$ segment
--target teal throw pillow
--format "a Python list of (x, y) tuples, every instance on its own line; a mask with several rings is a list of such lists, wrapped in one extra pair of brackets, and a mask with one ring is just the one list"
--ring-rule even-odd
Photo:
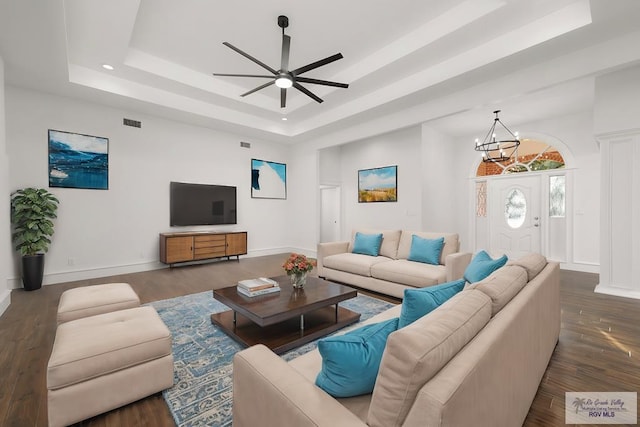
[(474, 283), (482, 280), (490, 275), (491, 273), (505, 265), (508, 259), (506, 255), (503, 256), (494, 260), (490, 256), (486, 251), (482, 250), (476, 254), (466, 269), (463, 278), (470, 283)]
[(432, 239), (428, 239), (422, 238), (416, 235), (412, 235), (412, 241), (408, 260), (435, 265), (439, 265), (442, 251), (444, 244), (444, 238)]
[(316, 385), (334, 397), (348, 397), (371, 393), (374, 387), (383, 353), (388, 336), (398, 328), (398, 317), (387, 321), (364, 326), (348, 333), (318, 340), (318, 349), (322, 357), (322, 368), (316, 379)]
[(378, 234), (364, 234), (356, 231), (352, 253), (354, 253), (374, 256), (378, 256), (379, 254), (383, 236), (382, 233)]
[(405, 289), (399, 320), (399, 328), (406, 326), (434, 310), (463, 289), (465, 284), (465, 280), (461, 279), (456, 281), (441, 284), (424, 288), (414, 289)]

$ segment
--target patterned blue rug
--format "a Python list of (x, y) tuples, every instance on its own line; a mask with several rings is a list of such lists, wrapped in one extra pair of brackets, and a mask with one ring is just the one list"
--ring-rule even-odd
[[(243, 347), (211, 323), (210, 317), (212, 313), (228, 310), (228, 307), (213, 299), (212, 291), (200, 293), (151, 303), (171, 331), (173, 340), (174, 372), (175, 379), (173, 387), (162, 393), (178, 427), (205, 426), (232, 426), (232, 356)], [(339, 303), (346, 308), (361, 313), (361, 322), (393, 306), (393, 304), (360, 294), (357, 298)], [(290, 360), (315, 348), (317, 343), (312, 342), (281, 355), (286, 360)]]

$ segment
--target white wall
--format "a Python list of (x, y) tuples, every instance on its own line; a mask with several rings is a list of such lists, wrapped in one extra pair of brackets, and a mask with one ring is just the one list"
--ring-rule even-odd
[[(350, 239), (351, 229), (366, 227), (390, 229), (401, 229), (420, 230), (422, 226), (421, 137), (420, 127), (417, 126), (341, 146), (341, 168), (343, 219), (343, 239)], [(358, 170), (393, 165), (398, 165), (398, 202), (358, 203)]]
[(596, 97), (594, 107), (594, 119), (593, 132), (597, 135), (634, 129), (640, 129), (640, 99), (638, 95), (640, 91), (640, 66), (626, 68), (619, 71), (600, 76), (596, 80), (595, 93)]
[(319, 157), (319, 185), (339, 185), (342, 183), (341, 168), (342, 161), (341, 152), (341, 146), (329, 147), (331, 148), (321, 149), (318, 151)]
[[(227, 231), (245, 229), (248, 233), (248, 250), (255, 255), (288, 250), (289, 243), (287, 217), (292, 200), (251, 199), (250, 194), (250, 158), (289, 163), (288, 148), (281, 144), (253, 140), (243, 135), (234, 135), (103, 106), (8, 86), (6, 92), (7, 149), (11, 165), (9, 190), (29, 186), (48, 187), (47, 129), (53, 129), (99, 136), (109, 138), (109, 190), (93, 190), (54, 188), (49, 190), (61, 199), (53, 242), (46, 258), (45, 284), (154, 268), (159, 268), (158, 232), (200, 229)], [(234, 226), (204, 227), (169, 227), (169, 181), (179, 181), (238, 186), (238, 224)], [(122, 126), (123, 116), (142, 121), (142, 129)], [(19, 272), (13, 268), (14, 286), (19, 286)], [(240, 141), (251, 141), (251, 149), (241, 148)]]
[(462, 206), (466, 206), (466, 191), (463, 180), (457, 179), (456, 170), (452, 165), (457, 163), (455, 140), (447, 135), (438, 132), (423, 124), (421, 130), (422, 134), (421, 167), (422, 191), (422, 230), (441, 232), (459, 232), (460, 222), (464, 217), (459, 215)]
[(0, 314), (4, 313), (10, 302), (10, 285), (8, 279), (13, 276), (12, 266), (11, 262), (12, 256), (12, 245), (10, 239), (10, 200), (9, 196), (10, 192), (9, 179), (9, 163), (7, 155), (7, 148), (5, 134), (5, 95), (4, 72), (4, 63), (2, 57), (0, 57), (0, 193), (2, 196), (0, 198)]
[(319, 240), (320, 232), (320, 201), (318, 167), (318, 152), (314, 150), (308, 150), (303, 146), (291, 146), (291, 160), (288, 169), (288, 198), (290, 202), (283, 232), (287, 243), (297, 251), (309, 256), (316, 256), (316, 245)]

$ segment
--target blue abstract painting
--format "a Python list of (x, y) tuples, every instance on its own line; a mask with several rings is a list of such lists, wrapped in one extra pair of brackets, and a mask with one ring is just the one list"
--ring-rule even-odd
[(90, 189), (108, 189), (108, 138), (80, 134), (54, 130), (49, 130), (48, 136), (49, 158), (49, 187), (56, 187)]
[(282, 199), (286, 199), (286, 164), (255, 159), (251, 159), (252, 182), (251, 187), (251, 198), (257, 198)]

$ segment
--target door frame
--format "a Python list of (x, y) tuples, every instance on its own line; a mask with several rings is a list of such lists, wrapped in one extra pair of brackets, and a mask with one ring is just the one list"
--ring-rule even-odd
[[(562, 263), (571, 263), (573, 259), (573, 230), (574, 226), (573, 213), (573, 170), (568, 168), (541, 171), (502, 175), (478, 176), (471, 177), (469, 181), (469, 230), (468, 237), (470, 244), (470, 250), (474, 253), (483, 249), (491, 250), (491, 247), (479, 247), (476, 214), (476, 183), (487, 181), (487, 203), (489, 203), (489, 182), (495, 180), (506, 180), (519, 177), (538, 177), (540, 181), (540, 224), (542, 228), (540, 238), (541, 253), (546, 256), (550, 253), (549, 248), (550, 243), (549, 210), (549, 176), (565, 175), (565, 210), (566, 230), (564, 244), (566, 249), (563, 259), (556, 260)], [(485, 233), (488, 237), (490, 231), (490, 221), (487, 216)], [(489, 208), (486, 213), (489, 215)]]

